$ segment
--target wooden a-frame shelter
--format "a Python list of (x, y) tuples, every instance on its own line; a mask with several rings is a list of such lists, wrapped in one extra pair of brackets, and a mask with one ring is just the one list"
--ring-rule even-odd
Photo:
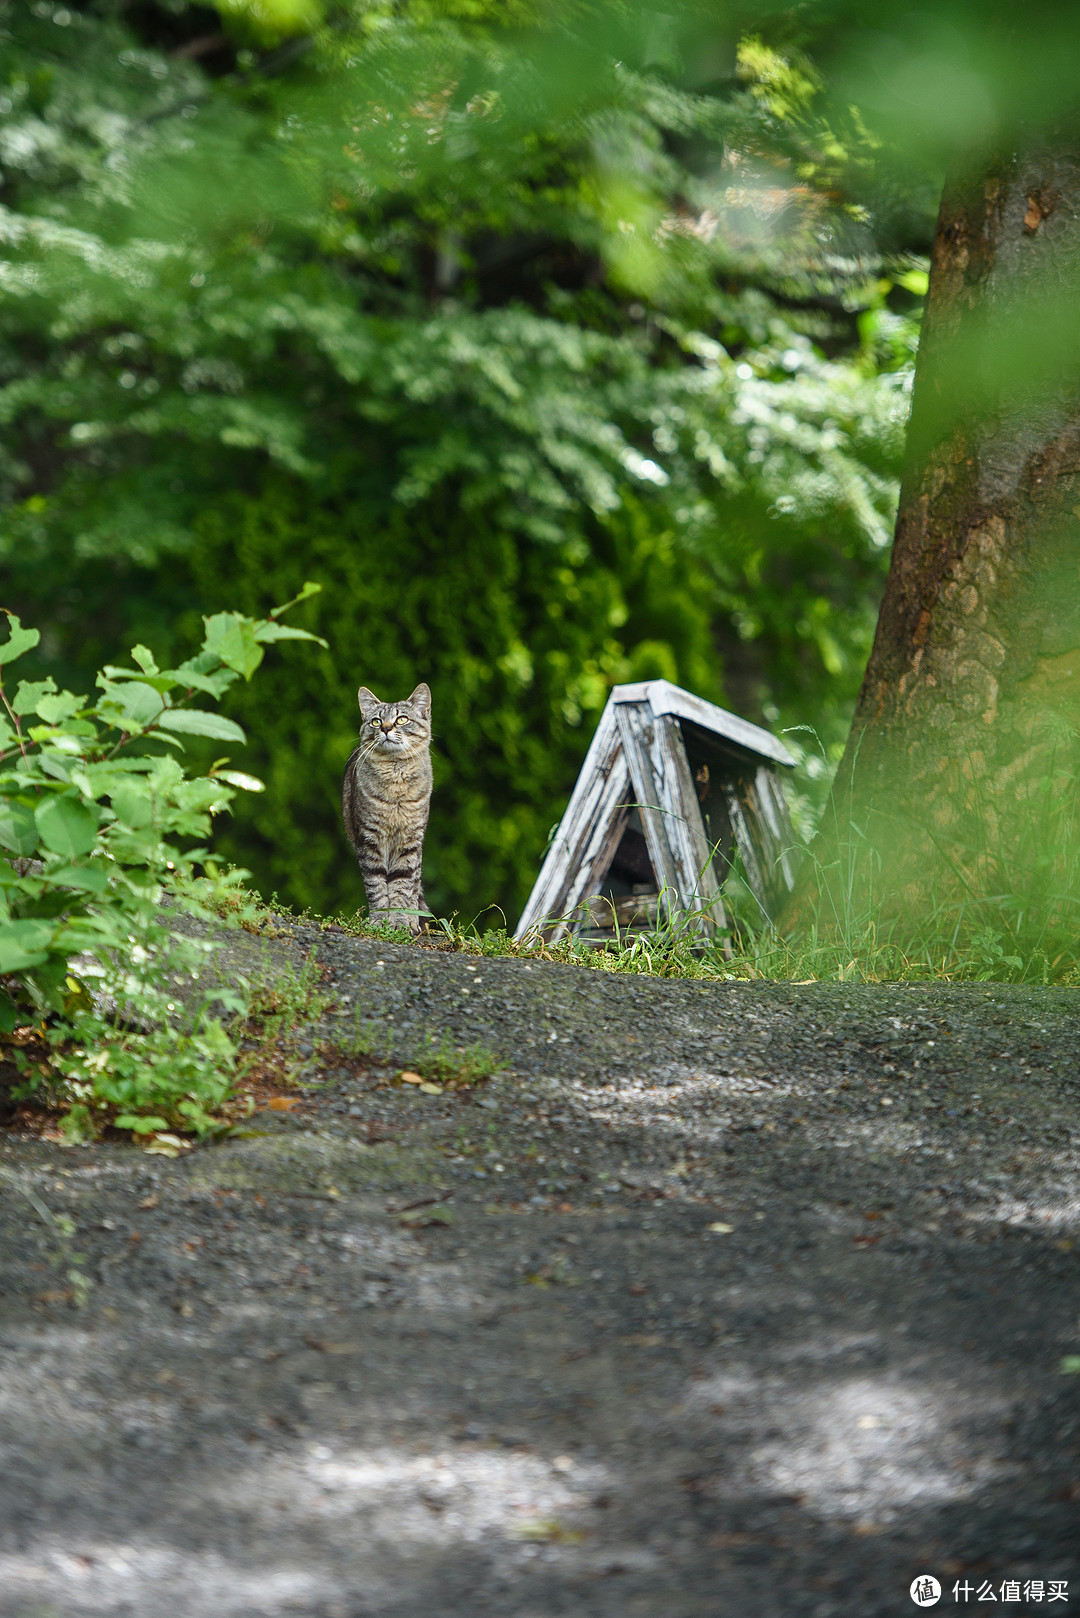
[(795, 842), (780, 774), (796, 763), (786, 748), (768, 732), (662, 679), (614, 687), (592, 740), (576, 784), (516, 930), (518, 939), (536, 931), (553, 941), (569, 931), (595, 943), (675, 917), (702, 940), (729, 930), (721, 890), (737, 853), (747, 882), (764, 916), (772, 916), (795, 882)]

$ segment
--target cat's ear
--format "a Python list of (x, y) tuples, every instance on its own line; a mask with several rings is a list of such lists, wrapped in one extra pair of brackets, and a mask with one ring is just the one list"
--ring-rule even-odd
[(362, 686), (358, 689), (357, 698), (362, 717), (367, 718), (370, 713), (383, 705), (370, 689)]
[(415, 689), (408, 700), (409, 704), (419, 709), (425, 718), (430, 717), (431, 703), (431, 693), (427, 683), (421, 683)]

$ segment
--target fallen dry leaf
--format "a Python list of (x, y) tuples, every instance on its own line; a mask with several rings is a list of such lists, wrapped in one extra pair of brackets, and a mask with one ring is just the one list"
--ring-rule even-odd
[(663, 1335), (653, 1334), (632, 1334), (619, 1338), (620, 1343), (632, 1346), (650, 1347), (659, 1346), (665, 1342)]
[(151, 1210), (157, 1208), (160, 1200), (157, 1195), (149, 1195), (137, 1204), (139, 1210)]
[(417, 1085), (421, 1085), (426, 1082), (421, 1074), (408, 1070), (404, 1070), (399, 1074), (399, 1078), (402, 1083)]
[(144, 1149), (147, 1155), (161, 1155), (173, 1158), (178, 1157), (181, 1153), (193, 1148), (194, 1143), (171, 1133), (160, 1132), (150, 1138), (151, 1142)]
[(730, 1224), (720, 1221), (709, 1223), (707, 1229), (712, 1232), (724, 1234), (734, 1233), (735, 1227)]
[(510, 1524), (510, 1532), (514, 1537), (530, 1541), (550, 1542), (559, 1541), (566, 1543), (580, 1543), (585, 1537), (581, 1532), (567, 1529), (555, 1520), (548, 1518), (529, 1518)]
[(277, 1095), (269, 1098), (267, 1104), (271, 1110), (280, 1111), (289, 1111), (300, 1104), (300, 1098)]

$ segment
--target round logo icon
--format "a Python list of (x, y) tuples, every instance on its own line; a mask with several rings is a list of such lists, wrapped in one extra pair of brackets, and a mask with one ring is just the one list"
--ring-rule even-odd
[(937, 1604), (941, 1596), (941, 1586), (937, 1579), (930, 1575), (920, 1575), (913, 1580), (909, 1592), (912, 1600), (918, 1607), (931, 1607)]

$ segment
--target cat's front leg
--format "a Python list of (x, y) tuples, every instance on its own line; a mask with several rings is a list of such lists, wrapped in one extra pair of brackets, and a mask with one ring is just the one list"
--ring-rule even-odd
[(390, 913), (387, 918), (391, 925), (406, 928), (412, 932), (420, 931), (422, 900), (420, 873), (420, 849), (418, 845), (410, 844), (392, 853), (387, 877), (387, 903)]
[(420, 914), (421, 902), (419, 894), (414, 891), (401, 889), (396, 893), (392, 891), (388, 898), (388, 911), (384, 918), (393, 927), (406, 929), (413, 933), (419, 933), (423, 919)]
[(370, 921), (377, 923), (386, 922), (389, 905), (388, 887), (385, 863), (362, 868), (362, 873)]

